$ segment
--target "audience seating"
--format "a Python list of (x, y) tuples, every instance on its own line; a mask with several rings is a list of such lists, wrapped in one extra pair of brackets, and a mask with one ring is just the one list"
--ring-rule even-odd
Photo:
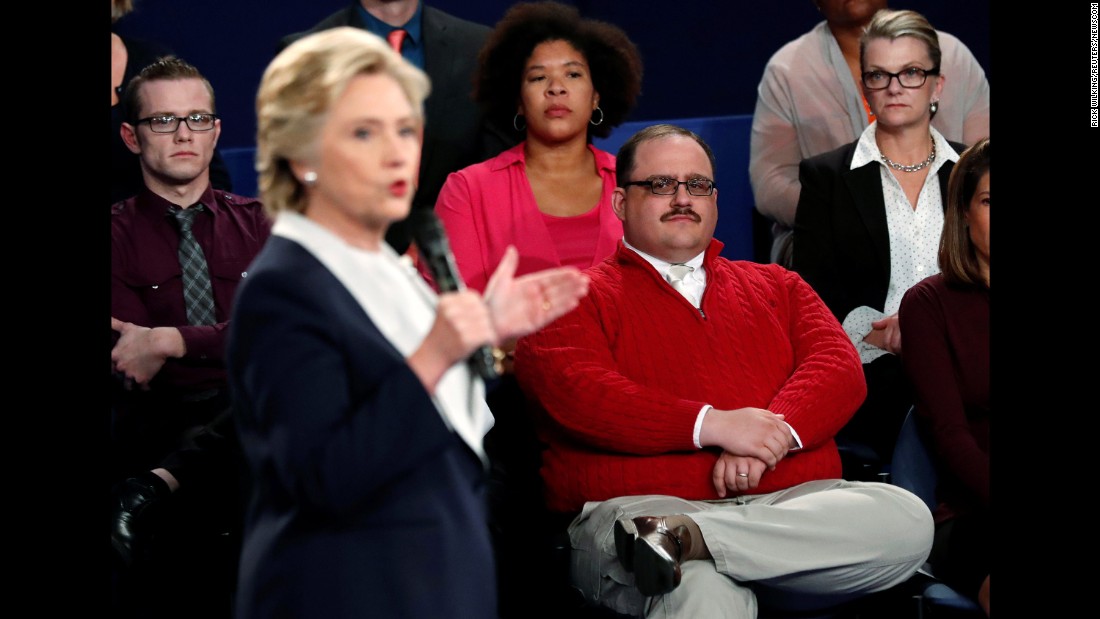
[(258, 189), (257, 174), (255, 170), (255, 159), (256, 151), (255, 147), (234, 148), (220, 149), (219, 151), (232, 179), (233, 193), (248, 197), (258, 197)]
[[(936, 505), (935, 492), (938, 474), (935, 463), (922, 435), (915, 408), (911, 408), (902, 426), (890, 466), (891, 483), (910, 491), (922, 499), (931, 511)], [(970, 619), (984, 618), (984, 612), (975, 601), (936, 579), (927, 564), (910, 582), (919, 600), (919, 619), (934, 619), (947, 618)]]

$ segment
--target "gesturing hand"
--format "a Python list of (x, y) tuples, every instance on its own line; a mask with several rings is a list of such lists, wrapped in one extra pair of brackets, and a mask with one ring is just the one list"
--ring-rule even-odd
[(589, 279), (574, 267), (563, 267), (545, 270), (515, 278), (514, 274), (519, 261), (517, 249), (510, 245), (486, 286), (484, 298), (489, 307), (492, 323), (497, 335), (497, 343), (526, 335), (539, 329), (575, 308), (581, 298), (587, 294)]
[(487, 286), (483, 297), (472, 290), (443, 294), (440, 298), (435, 322), (419, 348), (408, 357), (408, 362), (428, 391), (433, 392), (440, 377), (446, 369), (484, 344), (496, 345), (533, 332), (576, 307), (580, 298), (587, 294), (588, 278), (572, 267), (557, 268), (514, 278), (519, 255), (514, 247), (509, 247)]

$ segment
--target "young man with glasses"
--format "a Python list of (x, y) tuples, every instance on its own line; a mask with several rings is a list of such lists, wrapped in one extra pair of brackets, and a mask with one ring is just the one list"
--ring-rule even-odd
[(655, 125), (633, 135), (618, 152), (614, 210), (623, 222), (624, 237), (616, 253), (589, 271), (589, 292), (577, 309), (518, 343), (515, 365), (518, 380), (535, 404), (536, 424), (545, 443), (542, 471), (548, 508), (570, 520), (572, 582), (588, 600), (630, 616), (751, 618), (759, 607), (828, 606), (891, 587), (913, 575), (930, 552), (933, 522), (927, 509), (916, 495), (887, 484), (843, 480), (833, 434), (853, 413), (866, 394), (858, 355), (842, 328), (813, 290), (796, 274), (781, 267), (721, 258), (722, 243), (712, 237), (718, 215), (713, 152), (695, 133), (670, 125)]
[[(212, 188), (209, 168), (221, 129), (211, 85), (194, 66), (170, 56), (157, 59), (129, 83), (123, 97), (125, 119), (119, 131), (126, 146), (139, 156), (145, 190), (111, 207), (112, 440), (112, 482), (127, 479), (122, 518), (137, 513), (143, 502), (169, 494), (184, 482), (166, 468), (154, 468), (228, 408), (229, 402), (224, 364), (225, 340), (233, 297), (250, 264), (269, 236), (270, 224), (259, 201)], [(153, 616), (169, 616), (171, 611), (218, 616), (208, 603), (228, 609), (229, 590), (189, 584), (225, 574), (226, 567), (213, 556), (201, 556), (180, 544), (183, 554), (160, 558), (156, 569), (146, 565), (133, 573), (135, 579), (121, 603), (138, 607)], [(231, 487), (236, 481), (237, 470), (227, 466), (222, 472)], [(238, 505), (222, 502), (218, 513), (230, 516)], [(186, 597), (171, 594), (188, 589)]]

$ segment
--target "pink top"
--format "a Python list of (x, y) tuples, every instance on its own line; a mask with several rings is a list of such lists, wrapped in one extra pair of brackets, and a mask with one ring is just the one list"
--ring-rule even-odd
[[(524, 142), (493, 158), (450, 174), (439, 194), (435, 209), (445, 227), (457, 265), (467, 286), (482, 292), (508, 245), (515, 245), (520, 255), (516, 276), (569, 264), (586, 267), (594, 265), (613, 253), (623, 233), (622, 224), (612, 211), (611, 198), (615, 185), (615, 156), (589, 145), (594, 155), (598, 173), (603, 177), (603, 190), (599, 203), (595, 206), (596, 216), (589, 213), (574, 218), (597, 228), (593, 254), (577, 262), (575, 255), (564, 263), (553, 235), (537, 205), (525, 172)], [(565, 242), (568, 247), (583, 235), (576, 230)]]
[(575, 266), (583, 270), (591, 266), (596, 244), (599, 237), (599, 224), (600, 210), (597, 205), (588, 212), (577, 216), (565, 217), (543, 214), (543, 219), (550, 233), (563, 265)]

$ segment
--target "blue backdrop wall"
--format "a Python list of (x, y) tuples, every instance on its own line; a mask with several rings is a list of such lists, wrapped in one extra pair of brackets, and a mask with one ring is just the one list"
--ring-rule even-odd
[[(642, 0), (579, 0), (568, 2), (578, 7), (582, 15), (612, 22), (624, 29), (640, 49), (645, 65), (643, 91), (630, 121), (751, 114), (755, 104), (756, 88), (768, 58), (784, 43), (809, 30), (821, 19), (811, 0), (779, 0), (760, 2), (737, 0), (681, 0), (677, 2), (653, 2)], [(315, 0), (309, 3), (277, 0), (135, 0), (135, 10), (114, 26), (122, 34), (159, 41), (202, 70), (213, 84), (223, 122), (221, 149), (253, 146), (255, 130), (254, 97), (263, 70), (274, 55), (280, 37), (308, 28), (350, 0)], [(991, 80), (990, 51), (990, 0), (913, 0), (892, 2), (891, 7), (919, 10), (939, 29), (954, 34), (970, 47)], [(429, 4), (460, 17), (492, 26), (513, 2), (504, 0), (429, 0)], [(689, 71), (707, 73), (711, 78), (706, 88), (688, 88), (679, 77)]]

